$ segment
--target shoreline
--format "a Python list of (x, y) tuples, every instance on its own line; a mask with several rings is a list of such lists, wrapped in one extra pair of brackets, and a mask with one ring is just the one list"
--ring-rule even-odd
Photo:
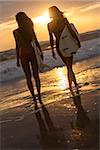
[[(1, 81), (0, 84), (3, 85), (9, 84), (10, 82), (14, 83), (13, 82), (19, 81), (23, 79), (25, 79), (25, 75), (23, 74), (24, 75), (13, 79), (11, 79), (7, 81)], [(90, 60), (94, 58), (95, 60), (95, 58), (99, 58), (100, 56), (100, 55), (96, 55), (96, 56), (85, 58), (79, 60), (75, 60), (73, 63), (74, 66), (76, 63), (79, 63), (83, 61)], [(64, 64), (62, 65), (60, 65), (56, 67), (56, 66), (50, 70), (48, 70), (42, 73), (38, 73), (41, 74), (46, 73), (56, 68), (62, 67), (66, 66)]]
[[(100, 38), (100, 29), (94, 29), (96, 30), (92, 30), (84, 32), (79, 33), (81, 42), (90, 40), (98, 38)], [(44, 47), (45, 43), (49, 43), (49, 39), (48, 41), (39, 41), (41, 47)], [(10, 50), (8, 49), (6, 49), (2, 51), (0, 49), (0, 53), (6, 52)], [(43, 48), (43, 51), (48, 50), (50, 49), (45, 48), (47, 49)], [(11, 50), (15, 50), (15, 48), (11, 48)], [(50, 44), (46, 44), (49, 46), (50, 46)]]
[[(3, 84), (3, 82), (7, 82), (8, 80), (12, 81), (10, 80), (16, 80), (16, 78), (18, 79), (20, 77), (24, 77), (24, 73), (21, 67), (19, 69), (16, 65), (16, 60), (15, 59), (6, 61), (0, 63), (0, 83)], [(88, 58), (92, 58), (96, 56), (100, 56), (100, 51), (99, 47), (100, 47), (99, 43), (99, 39), (97, 39), (88, 41), (82, 43), (82, 46), (77, 52), (74, 56), (73, 62), (75, 63), (80, 62), (87, 59), (88, 61)], [(47, 51), (45, 51), (44, 54), (44, 63), (50, 66), (50, 69), (46, 68), (44, 72), (46, 72), (53, 69), (53, 68), (60, 67), (64, 66), (64, 64), (56, 51), (55, 50), (56, 56), (57, 59), (55, 60), (52, 56), (51, 50)]]

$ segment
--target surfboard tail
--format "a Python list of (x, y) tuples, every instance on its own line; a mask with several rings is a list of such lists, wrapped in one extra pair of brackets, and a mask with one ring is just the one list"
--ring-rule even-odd
[(49, 65), (45, 64), (41, 64), (41, 66), (39, 66), (39, 68), (40, 72), (44, 72), (45, 70), (45, 68), (51, 69), (51, 67)]

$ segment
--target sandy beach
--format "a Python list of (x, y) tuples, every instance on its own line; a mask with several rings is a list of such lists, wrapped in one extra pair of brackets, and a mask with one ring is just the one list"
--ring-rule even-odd
[[(45, 105), (44, 109), (39, 106), (39, 110), (34, 110), (34, 105), (31, 104), (32, 100), (29, 92), (26, 85), (25, 79), (21, 79), (11, 83), (2, 84), (2, 88), (0, 88), (1, 92), (1, 99), (0, 103), (1, 117), (0, 123), (1, 129), (1, 150), (9, 149), (14, 150), (19, 150), (23, 149), (28, 150), (43, 150), (41, 149), (54, 150), (58, 149), (60, 150), (64, 150), (66, 149), (71, 150), (75, 149), (80, 150), (99, 150), (99, 88), (100, 90), (99, 81), (99, 63), (100, 57), (98, 56), (93, 58), (92, 58), (75, 63), (73, 67), (80, 87), (80, 96), (73, 97), (72, 99), (68, 88), (68, 84), (66, 78), (66, 66), (56, 68), (48, 72), (41, 74), (40, 75), (42, 85), (42, 89), (41, 93), (42, 95), (42, 99)], [(61, 78), (63, 74), (63, 79)]]
[(23, 107), (16, 107), (18, 108), (12, 110), (8, 113), (2, 116), (2, 121), (7, 119), (10, 120), (6, 122), (2, 122), (1, 127), (1, 134), (2, 138), (1, 143), (1, 149), (25, 149), (29, 150), (32, 149), (36, 150), (41, 149), (66, 149), (70, 150), (75, 149), (85, 150), (83, 149), (90, 150), (97, 150), (98, 148), (99, 140), (98, 142), (99, 134), (98, 118), (99, 108), (99, 94), (97, 90), (96, 91), (85, 94), (81, 96), (82, 103), (83, 107), (87, 113), (85, 114), (83, 110), (81, 112), (81, 110), (77, 112), (77, 110), (74, 105), (72, 99), (65, 99), (59, 102), (60, 103), (56, 102), (45, 106), (45, 108), (41, 109), (37, 113), (33, 112), (27, 108)]

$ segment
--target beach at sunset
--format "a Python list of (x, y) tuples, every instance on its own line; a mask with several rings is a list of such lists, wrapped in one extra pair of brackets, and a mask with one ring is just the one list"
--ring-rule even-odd
[[(31, 1), (25, 0), (24, 2), (23, 1), (0, 1), (0, 71), (0, 150), (99, 150), (99, 111), (100, 89), (100, 21), (99, 17), (100, 11), (100, 1), (68, 0), (53, 0), (42, 0), (42, 3), (40, 0), (36, 1), (36, 0)], [(44, 58), (43, 62), (50, 67), (45, 68), (44, 72), (39, 72), (40, 79), (41, 83), (41, 98), (44, 106), (40, 105), (37, 92), (35, 82), (33, 77), (32, 79), (35, 95), (37, 100), (38, 110), (33, 103), (32, 97), (27, 85), (25, 75), (21, 66), (17, 68), (16, 61), (16, 57), (15, 42), (13, 32), (18, 26), (15, 19), (15, 15), (20, 11), (26, 13), (31, 19), (34, 25), (34, 29), (42, 50)], [(67, 68), (62, 60), (56, 50), (56, 46), (54, 45), (54, 51), (56, 56), (56, 60), (52, 56), (52, 50), (50, 44), (48, 30), (47, 25), (51, 20), (48, 10), (49, 6), (50, 7), (54, 5), (57, 6), (63, 13), (65, 17), (69, 20), (69, 22), (74, 24), (79, 33), (81, 46), (76, 53), (73, 58), (73, 68), (78, 85), (79, 89), (79, 95), (77, 92), (73, 97), (70, 91), (67, 76), (68, 71)], [(75, 92), (74, 84), (72, 84), (73, 91)], [(55, 45), (55, 37), (54, 39), (54, 43)], [(32, 67), (31, 70), (32, 73)]]

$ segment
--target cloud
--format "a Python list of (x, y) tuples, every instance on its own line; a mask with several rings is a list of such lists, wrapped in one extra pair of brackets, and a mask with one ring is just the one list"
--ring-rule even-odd
[(14, 20), (6, 22), (0, 24), (0, 31), (3, 30), (17, 26), (16, 25), (16, 21)]
[[(96, 2), (98, 3), (91, 3), (91, 6), (90, 4), (85, 6), (82, 6), (72, 7), (68, 9), (64, 9), (64, 14), (67, 18), (69, 15), (69, 17), (73, 15), (75, 13), (76, 14), (80, 12), (85, 12), (90, 11), (95, 9), (100, 8), (100, 3)], [(3, 30), (11, 28), (17, 27), (17, 24), (15, 20), (14, 19), (9, 21), (8, 21), (0, 24), (0, 31)], [(35, 21), (37, 18), (38, 17), (36, 17), (31, 19)], [(10, 19), (14, 17), (12, 16), (10, 16)], [(39, 21), (41, 18), (38, 18)], [(36, 23), (37, 25), (37, 22)]]
[(88, 6), (84, 8), (80, 8), (82, 9), (79, 11), (84, 12), (85, 12), (99, 8), (100, 8), (100, 3), (95, 3), (95, 4)]

